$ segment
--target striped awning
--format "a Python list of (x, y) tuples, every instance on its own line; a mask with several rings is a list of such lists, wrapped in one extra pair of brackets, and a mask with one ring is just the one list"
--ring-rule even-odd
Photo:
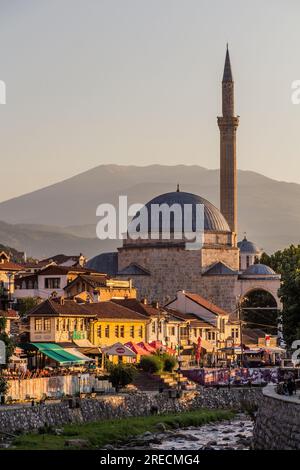
[(71, 353), (57, 344), (55, 343), (31, 343), (34, 347), (38, 349), (41, 353), (58, 363), (62, 365), (78, 365), (83, 364), (88, 361), (82, 358), (77, 355)]

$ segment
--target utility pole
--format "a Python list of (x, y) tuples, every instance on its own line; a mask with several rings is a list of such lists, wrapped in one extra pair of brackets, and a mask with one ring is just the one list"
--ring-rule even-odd
[(241, 351), (241, 367), (243, 364), (243, 329), (242, 312), (242, 306), (241, 299), (239, 299), (238, 306), (238, 313), (239, 323), (240, 333)]

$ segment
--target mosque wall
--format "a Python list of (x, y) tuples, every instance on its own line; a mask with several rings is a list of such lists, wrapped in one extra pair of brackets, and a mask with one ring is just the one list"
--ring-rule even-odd
[(207, 247), (209, 248), (203, 247), (201, 251), (201, 266), (203, 271), (209, 267), (213, 264), (217, 262), (222, 262), (232, 269), (238, 272), (239, 266), (239, 252), (238, 248), (230, 247), (225, 249), (220, 247), (216, 248)]
[[(145, 297), (150, 301), (158, 301), (163, 304), (175, 297), (178, 290), (187, 290), (199, 294), (228, 311), (232, 311), (235, 307), (236, 302), (237, 276), (201, 276), (201, 259), (199, 250), (186, 250), (172, 247), (174, 248), (149, 248), (145, 249), (141, 248), (124, 250), (120, 250), (118, 258), (119, 262), (119, 271), (133, 262), (138, 264), (150, 271), (151, 275), (140, 275), (132, 276), (133, 284), (137, 289), (139, 300)], [(222, 250), (216, 250), (218, 256), (213, 252), (211, 257), (212, 263), (220, 260)], [(236, 256), (238, 261), (238, 251), (229, 250)], [(224, 255), (224, 262), (228, 265), (230, 261)], [(209, 258), (209, 253), (207, 253), (207, 261)]]
[(211, 301), (228, 312), (234, 312), (239, 298), (254, 289), (263, 289), (271, 293), (277, 301), (278, 309), (281, 305), (277, 293), (280, 286), (279, 278), (251, 279), (242, 279), (235, 275), (204, 275), (202, 266), (208, 267), (216, 262), (221, 261), (234, 270), (238, 270), (239, 264), (239, 249), (232, 247), (226, 249), (218, 248), (204, 248), (200, 250), (186, 250), (182, 247), (146, 248), (139, 247), (133, 248), (121, 248), (118, 255), (119, 271), (132, 263), (136, 263), (149, 271), (151, 275), (136, 275), (130, 276), (137, 291), (137, 295), (139, 299), (146, 297), (149, 302), (158, 301), (163, 304), (175, 298), (177, 290), (185, 290), (202, 295), (206, 299)]

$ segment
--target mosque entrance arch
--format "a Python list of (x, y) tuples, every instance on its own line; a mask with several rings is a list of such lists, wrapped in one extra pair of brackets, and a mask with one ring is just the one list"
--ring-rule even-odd
[(278, 326), (280, 322), (280, 308), (278, 308), (278, 301), (272, 293), (262, 288), (253, 288), (247, 292), (242, 296), (240, 305), (241, 307), (242, 318), (246, 328), (257, 329), (263, 330), (264, 332), (275, 336), (278, 332)]

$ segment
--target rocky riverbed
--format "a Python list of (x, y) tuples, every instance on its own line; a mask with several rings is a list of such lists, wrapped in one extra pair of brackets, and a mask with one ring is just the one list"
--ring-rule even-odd
[[(124, 445), (117, 448), (176, 450), (176, 449), (187, 450), (248, 450), (251, 446), (254, 423), (246, 414), (237, 414), (235, 418), (229, 421), (216, 422), (196, 427), (190, 427), (183, 429), (167, 430), (162, 422), (157, 424), (158, 432), (154, 433), (147, 432), (140, 436), (134, 438)], [(108, 446), (105, 448), (113, 448), (113, 446)]]

